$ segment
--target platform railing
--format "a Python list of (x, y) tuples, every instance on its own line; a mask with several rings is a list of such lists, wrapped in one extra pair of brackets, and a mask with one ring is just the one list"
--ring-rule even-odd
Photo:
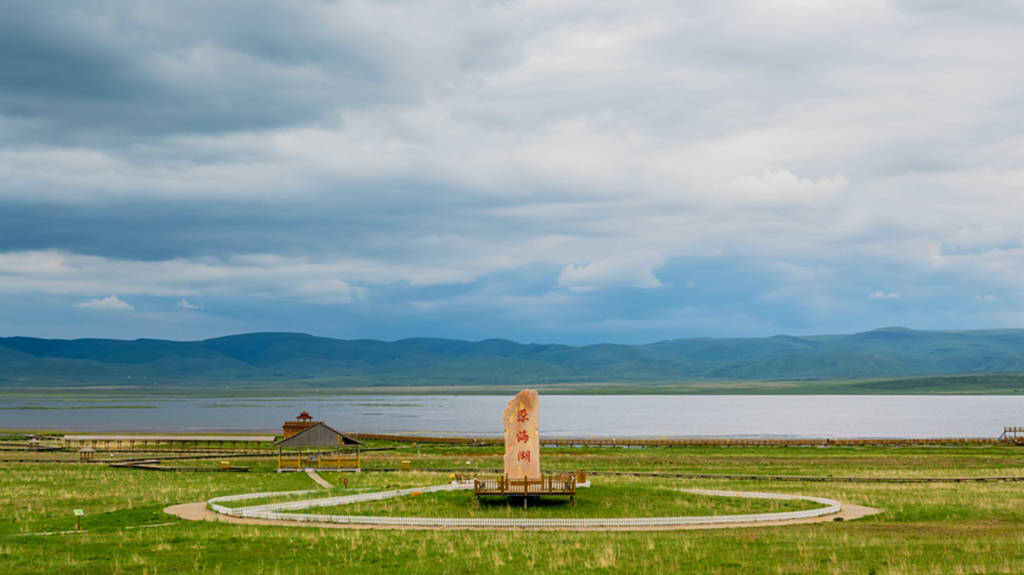
[(576, 493), (576, 477), (572, 474), (562, 474), (560, 475), (549, 475), (538, 478), (511, 478), (506, 475), (494, 478), (480, 478), (474, 479), (474, 495), (563, 495)]

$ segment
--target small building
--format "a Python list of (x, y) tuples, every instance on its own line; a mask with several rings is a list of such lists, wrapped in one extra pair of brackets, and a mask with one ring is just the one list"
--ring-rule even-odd
[(298, 471), (306, 469), (361, 471), (360, 448), (362, 443), (341, 433), (321, 422), (314, 422), (307, 427), (298, 432), (275, 443), (279, 450), (278, 461), (278, 471)]
[(88, 445), (86, 445), (78, 451), (79, 459), (81, 461), (91, 461), (94, 459), (95, 449)]

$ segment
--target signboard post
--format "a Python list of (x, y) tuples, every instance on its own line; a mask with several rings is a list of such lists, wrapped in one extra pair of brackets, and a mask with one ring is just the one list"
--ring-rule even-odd
[(539, 461), (539, 423), (538, 392), (534, 390), (523, 390), (510, 400), (503, 414), (505, 440), (504, 473), (508, 479), (540, 479), (541, 475)]
[(81, 517), (84, 516), (84, 511), (81, 509), (74, 509), (73, 512), (76, 519), (76, 531), (80, 530), (80, 525)]

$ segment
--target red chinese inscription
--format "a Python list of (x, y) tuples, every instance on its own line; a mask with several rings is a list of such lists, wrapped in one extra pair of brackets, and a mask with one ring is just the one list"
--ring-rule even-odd
[(525, 430), (519, 430), (516, 436), (516, 440), (521, 443), (528, 443), (530, 438), (529, 433)]
[(519, 451), (517, 455), (517, 460), (523, 462), (531, 462), (531, 452), (527, 451)]
[(529, 420), (526, 408), (522, 408), (517, 411), (516, 419), (518, 423), (523, 423)]

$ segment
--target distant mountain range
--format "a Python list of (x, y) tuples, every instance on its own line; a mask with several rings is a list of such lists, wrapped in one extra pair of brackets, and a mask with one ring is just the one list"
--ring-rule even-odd
[(474, 342), (445, 339), (419, 338), (388, 342), (372, 340), (342, 340), (292, 333), (254, 333), (189, 342), (142, 339), (130, 341), (101, 339), (56, 340), (19, 337), (0, 338), (0, 388), (64, 385), (126, 385), (139, 386), (228, 384), (242, 381), (258, 385), (292, 385), (336, 387), (378, 385), (541, 385), (547, 383), (662, 383), (726, 380), (822, 380), (896, 378), (925, 375), (1024, 373), (1024, 330), (922, 331), (893, 327), (854, 334), (795, 337), (678, 339), (643, 345), (604, 344), (581, 346), (518, 343), (498, 338)]

